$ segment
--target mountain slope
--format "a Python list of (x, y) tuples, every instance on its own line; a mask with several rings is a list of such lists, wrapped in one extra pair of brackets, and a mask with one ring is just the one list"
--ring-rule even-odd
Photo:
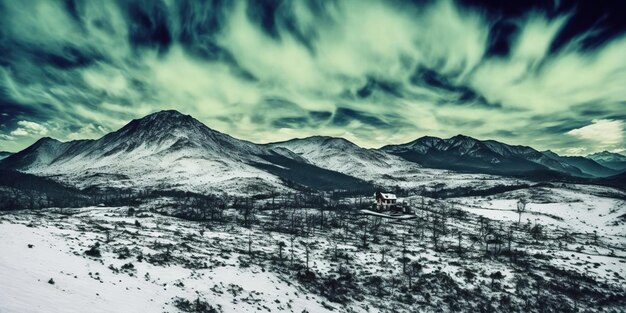
[(582, 171), (582, 172), (594, 177), (606, 177), (618, 174), (619, 172), (607, 167), (603, 166), (595, 161), (591, 159), (585, 157), (577, 156), (561, 156), (549, 150), (542, 152), (547, 156), (554, 159), (559, 161), (576, 167)]
[(286, 141), (267, 144), (271, 147), (279, 147), (288, 149), (294, 152), (310, 163), (323, 168), (358, 177), (370, 180), (374, 180), (385, 174), (391, 175), (395, 172), (400, 171), (416, 170), (420, 167), (398, 157), (379, 150), (362, 148), (351, 142), (345, 139), (341, 138), (322, 136), (313, 136), (311, 137), (294, 139)]
[(589, 158), (604, 166), (617, 171), (621, 172), (626, 170), (626, 156), (616, 153), (605, 151), (600, 152), (588, 155), (587, 158)]
[(598, 181), (601, 185), (602, 184), (619, 188), (624, 189), (626, 189), (626, 172), (623, 172), (620, 174), (609, 177), (604, 178)]
[[(49, 138), (42, 139), (26, 149), (0, 161), (0, 167), (14, 169), (33, 174), (49, 176), (79, 187), (100, 186), (148, 188), (171, 188), (202, 192), (228, 192), (250, 194), (286, 189), (283, 174), (289, 173), (289, 180), (296, 183), (307, 182), (303, 174), (286, 167), (280, 172), (269, 172), (265, 166), (274, 165), (265, 157), (278, 154), (293, 161), (292, 166), (304, 162), (301, 158), (289, 151), (278, 151), (268, 147), (237, 139), (211, 129), (192, 117), (175, 111), (162, 111), (132, 121), (117, 131), (108, 134), (97, 140), (70, 141), (65, 143)], [(308, 177), (327, 176), (327, 171), (308, 164)], [(361, 183), (358, 179), (350, 177), (343, 182), (348, 185)], [(341, 187), (325, 185), (326, 188)]]
[(418, 163), (424, 166), (463, 171), (472, 171), (491, 174), (525, 175), (538, 176), (546, 175), (551, 176), (560, 173), (568, 175), (585, 176), (583, 172), (575, 167), (551, 158), (532, 148), (524, 146), (513, 146), (491, 140), (482, 141), (466, 136), (459, 135), (446, 139), (427, 136), (405, 144), (384, 146), (380, 150), (400, 156), (407, 160)]
[(4, 151), (0, 151), (0, 160), (1, 160), (11, 155), (13, 154), (10, 152)]

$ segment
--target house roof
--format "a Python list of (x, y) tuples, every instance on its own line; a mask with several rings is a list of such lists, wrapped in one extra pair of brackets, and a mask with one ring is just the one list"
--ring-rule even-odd
[(390, 200), (397, 199), (396, 195), (391, 193), (380, 193), (380, 195), (381, 195), (383, 199), (388, 200)]

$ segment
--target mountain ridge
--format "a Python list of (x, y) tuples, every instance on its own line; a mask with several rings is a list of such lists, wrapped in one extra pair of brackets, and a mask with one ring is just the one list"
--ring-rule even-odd
[(382, 146), (381, 150), (400, 156), (410, 161), (429, 167), (434, 167), (453, 170), (472, 171), (491, 174), (510, 175), (524, 175), (531, 172), (533, 176), (543, 172), (550, 175), (557, 173), (568, 176), (585, 177), (590, 177), (575, 166), (547, 156), (531, 147), (519, 145), (510, 145), (493, 140), (480, 140), (460, 134), (446, 139), (430, 136), (425, 136), (404, 144)]
[(27, 148), (0, 160), (0, 167), (45, 176), (51, 176), (80, 187), (113, 185), (124, 187), (143, 187), (169, 185), (182, 189), (189, 188), (193, 191), (228, 191), (246, 189), (256, 192), (267, 192), (274, 189), (305, 188), (369, 188), (380, 182), (388, 186), (396, 185), (405, 173), (421, 173), (427, 168), (543, 179), (569, 179), (573, 177), (586, 178), (612, 176), (619, 173), (592, 160), (583, 158), (563, 157), (551, 151), (540, 152), (528, 146), (511, 145), (493, 140), (481, 140), (460, 134), (446, 139), (430, 136), (424, 136), (404, 144), (384, 146), (378, 149), (363, 148), (342, 137), (314, 136), (264, 144), (238, 139), (210, 128), (193, 117), (174, 110), (163, 110), (132, 120), (119, 129), (96, 139), (63, 142), (49, 137), (43, 137)]
[[(127, 187), (145, 187), (167, 185), (192, 191), (213, 192), (251, 190), (247, 193), (262, 193), (277, 189), (287, 189), (284, 180), (289, 179), (290, 189), (302, 182), (306, 188), (308, 183), (316, 187), (334, 188), (332, 177), (341, 178), (343, 184), (363, 186), (363, 182), (358, 179), (322, 169), (310, 164), (304, 164), (301, 158), (289, 151), (278, 150), (235, 138), (212, 129), (192, 117), (173, 110), (167, 110), (154, 113), (131, 121), (119, 129), (95, 140), (83, 140), (63, 142), (49, 138), (41, 139), (31, 146), (0, 161), (0, 167), (12, 169), (38, 175), (55, 177), (81, 187), (92, 185)], [(292, 168), (274, 164), (270, 160), (275, 154), (294, 161), (288, 163)], [(296, 166), (302, 166), (308, 168), (308, 175), (304, 175)], [(283, 169), (277, 172), (272, 166)]]
[(620, 172), (626, 171), (626, 156), (618, 153), (610, 152), (605, 150), (605, 151), (594, 153), (587, 156), (587, 158), (591, 159), (602, 165), (606, 167), (614, 170)]

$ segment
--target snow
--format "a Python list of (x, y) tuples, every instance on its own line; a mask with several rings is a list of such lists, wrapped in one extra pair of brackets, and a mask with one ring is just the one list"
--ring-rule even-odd
[[(177, 312), (173, 300), (180, 298), (192, 301), (199, 299), (226, 312), (253, 312), (269, 310), (273, 312), (326, 312), (332, 309), (337, 312), (395, 311), (400, 312), (428, 311), (444, 305), (452, 291), (436, 275), (444, 275), (459, 288), (471, 293), (481, 289), (484, 297), (511, 295), (516, 303), (524, 303), (516, 296), (515, 281), (526, 273), (503, 256), (485, 254), (484, 243), (475, 240), (479, 216), (486, 217), (506, 227), (517, 224), (516, 202), (521, 196), (530, 201), (522, 217), (546, 227), (546, 240), (541, 244), (529, 244), (526, 230), (515, 227), (513, 247), (531, 258), (532, 273), (548, 279), (555, 269), (578, 274), (598, 281), (594, 288), (623, 288), (626, 275), (626, 235), (620, 217), (626, 212), (625, 201), (596, 193), (596, 187), (568, 186), (513, 191), (487, 197), (468, 197), (443, 200), (427, 199), (413, 219), (389, 219), (370, 211), (371, 216), (357, 214), (344, 220), (355, 227), (347, 230), (314, 228), (308, 235), (297, 238), (294, 253), (296, 262), (304, 262), (304, 242), (310, 246), (311, 269), (321, 278), (336, 275), (338, 267), (347, 267), (361, 282), (378, 275), (388, 282), (398, 278), (401, 285), (406, 279), (398, 260), (403, 255), (423, 266), (420, 275), (430, 279), (420, 282), (434, 288), (412, 292), (419, 301), (414, 306), (398, 302), (395, 296), (382, 299), (372, 293), (359, 293), (362, 297), (344, 304), (331, 303), (316, 291), (303, 285), (289, 268), (270, 257), (277, 255), (277, 242), (287, 243), (284, 253), (289, 254), (290, 235), (266, 229), (260, 225), (247, 229), (237, 225), (190, 222), (144, 210), (141, 217), (127, 215), (128, 207), (90, 207), (77, 209), (30, 211), (0, 214), (0, 308), (0, 312), (84, 312), (86, 307), (91, 312)], [(447, 226), (450, 234), (441, 238), (444, 249), (436, 249), (430, 241), (430, 230), (426, 227), (426, 238), (421, 238), (416, 223), (434, 208), (444, 206), (469, 212), (463, 219), (450, 217)], [(360, 234), (367, 229), (360, 225), (378, 225), (378, 232), (367, 237), (367, 248), (362, 248)], [(172, 249), (172, 260), (162, 264), (149, 261), (152, 256), (164, 253)], [(87, 257), (83, 252), (99, 242), (102, 258)], [(491, 287), (490, 273), (502, 272), (501, 287)], [(257, 262), (247, 252), (247, 238), (252, 238), (254, 254), (260, 256)], [(121, 260), (116, 250), (127, 246), (133, 255)], [(349, 256), (349, 261), (332, 260), (335, 244), (341, 255)], [(259, 212), (260, 221), (274, 219), (269, 212)], [(555, 242), (565, 232), (572, 232), (572, 239)], [(298, 209), (301, 214), (312, 216), (317, 209)], [(386, 283), (385, 288), (394, 294), (401, 295), (397, 288)], [(597, 230), (599, 237), (596, 242), (587, 232)], [(132, 271), (119, 270), (127, 263), (133, 263)], [(477, 276), (471, 281), (464, 277), (468, 271)], [(145, 204), (137, 210), (150, 209), (154, 204)], [(382, 249), (387, 249), (385, 263), (381, 259)], [(459, 242), (465, 252), (457, 253)], [(463, 235), (457, 243), (457, 232)], [(106, 231), (113, 237), (108, 242)], [(430, 295), (426, 303), (424, 292)], [(229, 210), (224, 214), (238, 214)]]
[[(295, 285), (257, 267), (241, 268), (231, 263), (207, 269), (192, 270), (177, 266), (156, 266), (148, 263), (131, 260), (136, 270), (133, 276), (111, 272), (109, 265), (119, 268), (130, 260), (118, 260), (113, 253), (103, 252), (102, 261), (82, 256), (82, 246), (90, 245), (96, 238), (95, 233), (72, 230), (69, 226), (56, 228), (53, 224), (42, 227), (28, 227), (22, 224), (1, 223), (0, 228), (0, 276), (0, 312), (7, 313), (42, 312), (85, 312), (86, 307), (91, 312), (173, 312), (177, 311), (172, 305), (172, 298), (179, 297), (195, 300), (199, 292), (211, 305), (218, 306), (225, 312), (256, 312), (261, 304), (273, 311), (284, 310), (287, 303), (295, 313), (307, 309), (313, 312), (324, 312), (329, 310), (321, 305), (319, 298), (311, 295), (304, 297)], [(109, 219), (88, 208), (78, 215), (84, 217), (98, 215), (110, 222), (121, 222), (121, 218)], [(163, 229), (149, 234), (153, 238), (167, 237), (168, 229)], [(227, 291), (234, 287), (241, 296), (235, 296)], [(245, 297), (259, 300), (249, 302), (238, 300)], [(47, 283), (51, 277), (54, 281), (54, 285)], [(211, 288), (222, 293), (211, 293)]]
[(626, 236), (626, 229), (619, 220), (620, 216), (626, 213), (626, 202), (618, 198), (598, 196), (564, 188), (532, 188), (527, 190), (509, 192), (486, 198), (479, 197), (463, 198), (456, 198), (455, 203), (462, 209), (491, 219), (510, 222), (517, 222), (519, 218), (516, 208), (518, 200), (522, 198), (528, 199), (526, 209), (522, 214), (522, 223), (541, 224), (572, 231), (591, 234), (595, 231), (602, 236)]
[(383, 198), (383, 199), (387, 200), (392, 199), (397, 199), (396, 195), (395, 194), (387, 193), (380, 193)]
[(406, 171), (417, 170), (421, 167), (416, 164), (406, 161), (396, 156), (378, 150), (362, 148), (342, 138), (315, 136), (302, 139), (296, 139), (288, 141), (269, 144), (273, 147), (279, 147), (288, 149), (294, 152), (309, 162), (319, 167), (328, 169), (356, 177), (366, 180), (378, 180), (385, 174), (393, 176)]
[(109, 134), (98, 140), (62, 142), (51, 139), (43, 139), (22, 154), (23, 160), (33, 159), (36, 161), (17, 168), (28, 173), (51, 177), (62, 182), (81, 188), (96, 186), (124, 188), (148, 188), (175, 189), (205, 193), (216, 193), (247, 194), (289, 190), (278, 177), (250, 165), (251, 162), (268, 163), (257, 155), (272, 153), (267, 148), (245, 141), (236, 139), (208, 128), (197, 120), (176, 112), (164, 111), (131, 122), (119, 130)]

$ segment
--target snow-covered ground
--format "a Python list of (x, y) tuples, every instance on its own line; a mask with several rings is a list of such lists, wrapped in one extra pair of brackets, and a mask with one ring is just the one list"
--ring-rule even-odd
[[(144, 312), (174, 312), (173, 300), (178, 297), (194, 301), (199, 297), (213, 306), (227, 312), (255, 312), (260, 309), (273, 312), (284, 311), (300, 312), (304, 309), (314, 312), (324, 311), (320, 297), (303, 293), (296, 285), (257, 266), (241, 268), (236, 258), (222, 255), (223, 251), (218, 248), (223, 242), (225, 233), (207, 231), (200, 235), (198, 225), (182, 225), (174, 219), (169, 226), (157, 226), (158, 222), (168, 224), (163, 218), (142, 218), (143, 227), (135, 227), (135, 218), (114, 217), (111, 210), (100, 208), (87, 208), (71, 218), (60, 218), (52, 214), (41, 215), (33, 224), (22, 218), (7, 221), (6, 216), (0, 225), (0, 312)], [(191, 246), (188, 253), (198, 260), (198, 265), (168, 264), (164, 265), (152, 264), (148, 261), (138, 261), (136, 257), (138, 253), (148, 256), (159, 252), (150, 246), (183, 243), (172, 236), (199, 236), (198, 241), (207, 244), (199, 247)], [(95, 243), (106, 241), (102, 228), (110, 228), (114, 241), (102, 244), (102, 257), (89, 257), (83, 253)], [(114, 251), (128, 247), (133, 257), (121, 259)], [(132, 264), (132, 269), (118, 271), (126, 264)], [(126, 209), (119, 209), (112, 212), (123, 213)], [(127, 236), (121, 234), (122, 230), (128, 231)], [(178, 230), (185, 233), (175, 235)], [(55, 284), (48, 283), (51, 278)]]
[[(521, 223), (538, 224), (577, 233), (591, 234), (595, 232), (600, 236), (609, 236), (626, 237), (626, 220), (624, 216), (626, 212), (626, 201), (620, 198), (600, 196), (583, 192), (577, 189), (536, 187), (503, 193), (488, 197), (478, 197), (458, 198), (451, 200), (464, 210), (495, 220), (511, 222), (519, 222), (520, 216), (516, 210), (518, 200), (523, 199), (527, 200), (526, 208), (521, 215)], [(616, 195), (626, 196), (616, 190)]]
[[(205, 304), (221, 312), (361, 312), (470, 311), (477, 307), (491, 306), (492, 310), (504, 312), (516, 311), (535, 312), (545, 308), (554, 311), (595, 310), (599, 302), (608, 312), (621, 312), (626, 304), (626, 263), (625, 202), (619, 192), (582, 186), (564, 186), (556, 188), (536, 187), (483, 197), (452, 198), (447, 200), (427, 199), (414, 206), (417, 218), (409, 220), (388, 220), (377, 217), (360, 215), (355, 211), (322, 211), (318, 209), (280, 209), (254, 212), (252, 221), (247, 228), (242, 210), (226, 209), (223, 220), (196, 222), (171, 217), (178, 209), (168, 207), (167, 201), (145, 203), (131, 211), (126, 207), (91, 207), (79, 209), (53, 209), (0, 214), (0, 312), (97, 312), (211, 312), (199, 310)], [(514, 205), (521, 195), (530, 202), (519, 226)], [(99, 256), (86, 251), (99, 250)]]

